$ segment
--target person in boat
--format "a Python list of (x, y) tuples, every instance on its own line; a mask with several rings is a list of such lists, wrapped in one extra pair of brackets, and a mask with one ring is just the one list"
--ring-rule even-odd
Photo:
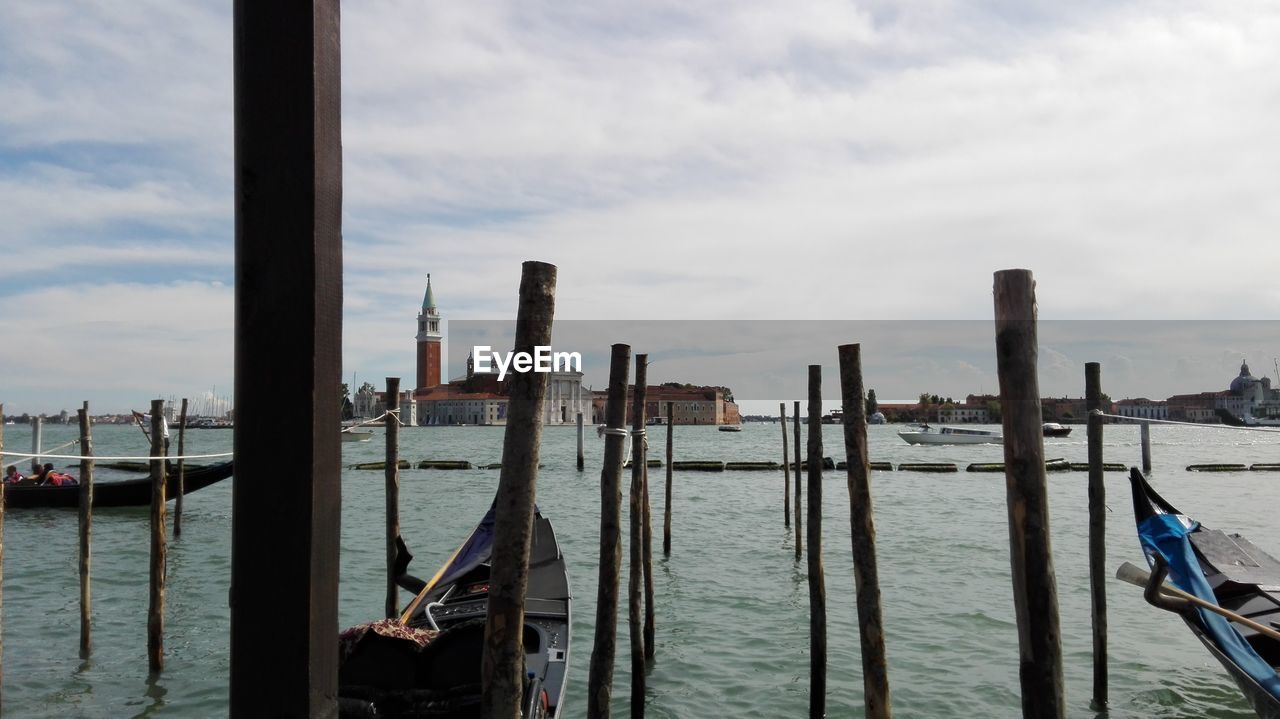
[(58, 472), (54, 470), (52, 463), (47, 463), (44, 467), (44, 479), (41, 486), (68, 486), (77, 484), (75, 478), (67, 474)]
[(6, 469), (4, 480), (5, 485), (15, 485), (27, 478), (18, 471), (16, 465), (9, 465)]

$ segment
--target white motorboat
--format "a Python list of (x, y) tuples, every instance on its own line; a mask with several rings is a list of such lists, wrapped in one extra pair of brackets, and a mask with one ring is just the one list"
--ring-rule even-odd
[(372, 430), (362, 430), (354, 427), (341, 429), (341, 440), (344, 442), (363, 442), (368, 441), (372, 438), (373, 434)]
[(900, 431), (899, 436), (910, 444), (1002, 444), (1003, 438), (999, 432), (992, 430), (974, 429), (948, 426), (932, 427), (926, 424), (915, 429)]
[(722, 432), (738, 432), (742, 431), (741, 425), (719, 425), (718, 430)]

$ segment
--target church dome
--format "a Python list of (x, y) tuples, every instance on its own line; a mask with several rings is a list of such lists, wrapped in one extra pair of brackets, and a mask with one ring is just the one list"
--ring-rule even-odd
[(1258, 380), (1251, 375), (1247, 362), (1242, 360), (1240, 374), (1231, 382), (1230, 391), (1236, 394), (1242, 394), (1247, 390), (1258, 383)]

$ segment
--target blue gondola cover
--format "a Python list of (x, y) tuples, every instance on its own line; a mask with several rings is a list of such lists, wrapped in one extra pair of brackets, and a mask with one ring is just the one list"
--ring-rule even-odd
[[(1216, 604), (1217, 600), (1202, 570), (1188, 535), (1199, 528), (1199, 524), (1180, 515), (1157, 514), (1142, 521), (1138, 528), (1139, 537), (1144, 551), (1150, 556), (1161, 555), (1169, 566), (1169, 579), (1176, 587), (1205, 600)], [(1220, 650), (1247, 674), (1274, 696), (1280, 699), (1280, 678), (1275, 670), (1265, 662), (1231, 624), (1229, 620), (1218, 614), (1197, 608), (1200, 621), (1208, 636)]]

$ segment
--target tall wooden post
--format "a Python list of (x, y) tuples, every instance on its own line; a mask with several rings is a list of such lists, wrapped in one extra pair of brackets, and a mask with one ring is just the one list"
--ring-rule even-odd
[(612, 682), (616, 645), (621, 557), (621, 479), (626, 433), (626, 401), (630, 355), (630, 346), (616, 343), (612, 348), (606, 412), (606, 430), (604, 460), (601, 472), (601, 512), (600, 551), (594, 644), (589, 665), (587, 716), (593, 719), (610, 717)]
[(826, 716), (825, 701), (827, 653), (825, 580), (822, 558), (822, 473), (823, 467), (821, 371), (821, 365), (810, 365), (808, 380), (808, 440), (807, 444), (808, 516), (808, 579), (810, 602), (810, 658), (811, 670), (809, 715), (811, 719), (822, 719)]
[(644, 583), (644, 620), (643, 633), (644, 658), (647, 664), (655, 660), (655, 591), (653, 573), (651, 499), (648, 481), (647, 435), (638, 443), (646, 450), (642, 464), (643, 489), (642, 504), (642, 560)]
[(173, 521), (173, 531), (175, 539), (181, 535), (181, 524), (185, 491), (185, 431), (187, 422), (188, 398), (182, 398), (178, 427), (178, 457), (176, 465), (177, 479), (174, 516)]
[(782, 432), (782, 452), (784, 479), (784, 527), (790, 528), (790, 518), (791, 514), (790, 503), (790, 471), (788, 453), (788, 445), (787, 426), (785, 402), (780, 402), (780, 421)]
[(671, 551), (672, 508), (673, 470), (672, 464), (673, 460), (673, 437), (674, 433), (673, 410), (673, 401), (668, 401), (666, 405), (666, 415), (667, 419), (665, 467), (666, 472), (664, 529), (663, 550), (664, 556), (669, 556)]
[[(509, 381), (509, 408), (495, 508), (495, 519), (488, 607), (482, 663), (481, 715), (487, 719), (516, 719), (521, 713), (524, 677), (523, 633), (525, 596), (528, 582), (528, 562), (530, 554), (547, 379), (546, 372), (516, 371)], [(550, 346), (556, 285), (556, 266), (528, 260), (523, 263), (513, 352), (533, 354), (536, 346)]]
[(1092, 706), (1097, 711), (1104, 711), (1108, 702), (1108, 670), (1106, 584), (1107, 577), (1105, 523), (1106, 515), (1103, 448), (1104, 422), (1099, 414), (1102, 410), (1100, 374), (1100, 363), (1090, 362), (1085, 365), (1086, 406), (1088, 411), (1087, 438), (1088, 464), (1089, 556), (1089, 568), (1093, 641), (1093, 689)]
[[(340, 523), (340, 405), (342, 329), (341, 145), (339, 0), (268, 3), (235, 0), (233, 20), (234, 56), (236, 219), (235, 462), (230, 623), (230, 715), (233, 719), (267, 716), (331, 716), (336, 714), (338, 648), (336, 642)], [(281, 447), (303, 464), (297, 472), (279, 472)]]
[(645, 648), (642, 627), (641, 603), (642, 561), (642, 532), (643, 510), (642, 503), (644, 470), (647, 463), (643, 438), (639, 432), (645, 428), (645, 413), (647, 381), (647, 354), (636, 354), (635, 359), (635, 379), (632, 403), (632, 471), (629, 498), (630, 533), (629, 538), (629, 622), (631, 657), (631, 717), (636, 718), (643, 717), (645, 709)]
[(87, 400), (78, 412), (81, 454), (79, 496), (79, 569), (80, 593), (80, 657), (85, 660), (91, 655), (92, 649), (91, 612), (91, 546), (94, 469), (91, 427)]
[(153, 675), (163, 670), (163, 646), (167, 552), (165, 524), (166, 502), (166, 471), (164, 434), (163, 400), (157, 399), (151, 402), (151, 460), (150, 464), (151, 480), (150, 533), (150, 585), (148, 619), (148, 647), (149, 670)]
[(795, 519), (795, 558), (797, 562), (803, 557), (802, 524), (802, 483), (801, 479), (804, 462), (802, 462), (800, 449), (801, 435), (800, 402), (794, 401), (793, 412), (793, 425), (794, 453), (796, 464), (794, 491), (794, 508), (793, 515)]
[(1150, 423), (1143, 420), (1140, 426), (1141, 462), (1144, 475), (1149, 475), (1152, 470), (1152, 455), (1151, 446)]
[(41, 466), (42, 437), (43, 421), (42, 417), (37, 416), (32, 418), (32, 430), (31, 453), (34, 455), (32, 459), (32, 466), (37, 472)]
[(582, 412), (576, 413), (577, 443), (576, 466), (578, 471), (584, 471), (585, 466), (584, 449), (584, 418)]
[(1013, 592), (1020, 647), (1020, 681), (1024, 717), (1061, 719), (1064, 715), (1063, 679), (1057, 594), (1051, 549), (1045, 475), (1041, 407), (1036, 364), (1038, 354), (1034, 281), (1028, 270), (1003, 270), (995, 273), (994, 296), (997, 361), (1002, 409)]
[[(2, 623), (3, 611), (3, 554), (5, 487), (4, 482), (0, 479), (0, 623)], [(3, 632), (0, 630), (0, 710), (3, 706)], [(3, 434), (4, 418), (3, 403), (0, 403), (0, 452), (4, 449)]]
[(838, 347), (842, 395), (843, 427), (848, 474), (851, 538), (857, 610), (859, 620), (861, 656), (863, 672), (865, 717), (869, 719), (888, 719), (892, 714), (875, 543), (876, 537), (872, 504), (866, 422), (866, 408), (859, 344), (849, 344)]
[(386, 377), (387, 410), (390, 414), (384, 422), (386, 443), (385, 452), (385, 493), (386, 515), (385, 545), (387, 574), (385, 612), (387, 619), (399, 616), (398, 601), (398, 588), (395, 575), (397, 560), (397, 538), (400, 534), (399, 503), (398, 499), (400, 480), (398, 443), (400, 420), (400, 377)]

